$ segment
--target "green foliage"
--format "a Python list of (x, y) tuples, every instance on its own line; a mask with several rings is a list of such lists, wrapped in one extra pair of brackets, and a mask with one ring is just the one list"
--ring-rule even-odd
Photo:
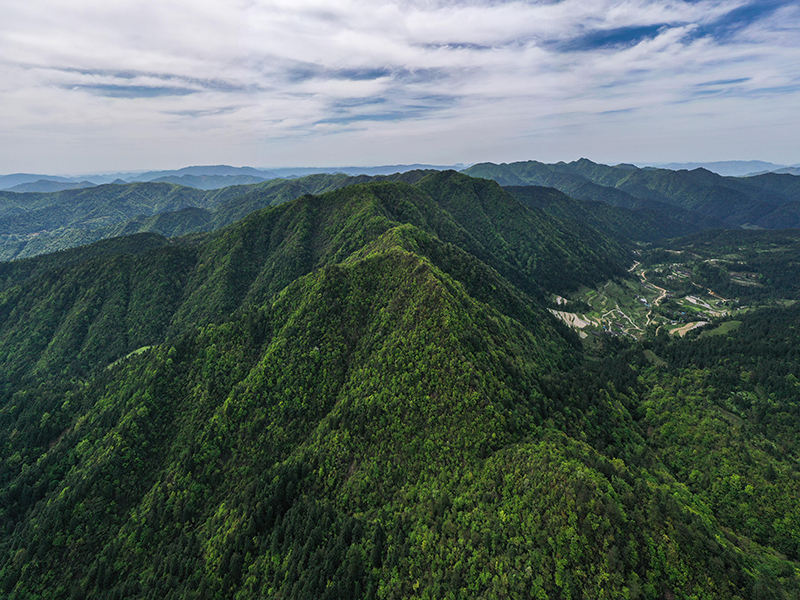
[[(795, 562), (800, 558), (800, 548), (797, 525), (800, 521), (797, 501), (800, 478), (795, 458), (799, 450), (796, 432), (800, 426), (800, 391), (797, 355), (800, 312), (794, 308), (759, 311), (743, 315), (740, 326), (723, 335), (705, 336), (695, 340), (662, 341), (656, 352), (670, 363), (670, 370), (647, 373), (642, 380), (648, 390), (642, 406), (651, 437), (651, 445), (665, 465), (699, 498), (712, 509), (722, 525), (776, 551)], [(775, 558), (767, 571), (791, 573), (794, 567)]]
[(504, 188), (523, 204), (531, 208), (537, 208), (552, 216), (569, 223), (577, 223), (584, 227), (587, 225), (623, 245), (628, 245), (632, 241), (652, 242), (666, 238), (672, 238), (698, 231), (700, 226), (696, 223), (679, 221), (658, 210), (645, 208), (627, 208), (610, 205), (605, 202), (594, 200), (589, 201), (572, 198), (554, 188), (535, 186), (510, 186)]
[(112, 184), (45, 194), (0, 192), (0, 258), (6, 260), (35, 256), (118, 236), (152, 232), (170, 237), (213, 230), (229, 224), (260, 208), (281, 203), (308, 193), (317, 193), (351, 184), (353, 179), (342, 175), (314, 175), (293, 180), (277, 179), (251, 185), (237, 185), (207, 191), (166, 183), (135, 183), (122, 185)]
[[(711, 288), (720, 295), (730, 298), (738, 298), (741, 304), (785, 299), (790, 300), (797, 299), (800, 289), (800, 270), (796, 269), (800, 262), (800, 234), (793, 230), (777, 231), (711, 230), (663, 243), (657, 248), (648, 251), (644, 264), (655, 264), (660, 262), (683, 263), (692, 275), (691, 280), (686, 282), (686, 291), (691, 291), (694, 284)], [(672, 288), (676, 287), (674, 282), (663, 282)]]
[(496, 184), (446, 172), (408, 175), (401, 181), (367, 182), (263, 210), (217, 232), (169, 241), (154, 236), (116, 241), (3, 266), (0, 296), (0, 594), (9, 598), (541, 598), (786, 598), (798, 595), (797, 467), (798, 308), (752, 313), (727, 334), (692, 340), (656, 339), (644, 347), (612, 337), (597, 340), (603, 355), (586, 358), (577, 337), (546, 310), (548, 296), (623, 275), (630, 258), (619, 244), (593, 229), (525, 207)]
[(0, 262), (0, 290), (5, 290), (26, 281), (42, 275), (49, 271), (63, 268), (89, 260), (119, 255), (137, 255), (160, 247), (169, 243), (162, 236), (155, 234), (139, 234), (126, 237), (115, 238), (85, 246), (62, 251), (34, 258), (9, 262)]
[(506, 186), (522, 186), (533, 185), (553, 187), (575, 198), (599, 201), (616, 206), (657, 212), (670, 220), (685, 223), (686, 231), (718, 227), (738, 227), (746, 225), (778, 229), (799, 227), (800, 187), (797, 176), (787, 175), (757, 176), (744, 178), (724, 177), (703, 169), (677, 171), (649, 168), (641, 169), (628, 165), (608, 166), (581, 159), (571, 163), (545, 164), (533, 161), (496, 165), (489, 163), (475, 165), (463, 171), (468, 175), (492, 179)]
[(277, 179), (249, 185), (230, 185), (221, 189), (201, 190), (163, 182), (136, 183), (120, 185), (113, 184), (46, 194), (0, 192), (0, 259), (7, 260), (30, 257), (92, 243), (99, 240), (142, 233), (155, 233), (168, 237), (173, 237), (216, 230), (241, 219), (256, 210), (280, 204), (307, 194), (317, 194), (368, 181), (393, 181), (413, 184), (427, 175), (428, 171), (422, 170), (377, 177), (319, 174), (289, 180)]

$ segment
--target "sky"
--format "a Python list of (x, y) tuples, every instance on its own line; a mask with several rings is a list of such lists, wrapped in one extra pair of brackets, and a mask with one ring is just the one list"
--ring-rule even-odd
[(60, 174), (175, 168), (202, 163), (260, 167), (381, 165), (574, 160), (583, 156), (602, 163), (743, 160), (759, 159), (781, 164), (800, 163), (800, 1), (772, 0), (586, 0), (516, 1), (394, 0), (0, 0), (0, 173), (26, 172)]

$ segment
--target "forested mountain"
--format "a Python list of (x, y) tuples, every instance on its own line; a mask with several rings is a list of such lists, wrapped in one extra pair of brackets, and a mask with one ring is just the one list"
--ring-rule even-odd
[(152, 232), (170, 236), (211, 230), (233, 222), (257, 209), (293, 199), (307, 193), (318, 193), (353, 183), (346, 175), (313, 175), (295, 180), (274, 180), (252, 185), (238, 185), (212, 190), (203, 190), (167, 183), (107, 184), (90, 188), (52, 193), (19, 193), (0, 191), (0, 258), (7, 260), (27, 257), (81, 245), (116, 236), (144, 232)]
[[(163, 340), (163, 332), (217, 321), (245, 304), (260, 304), (294, 280), (331, 262), (340, 263), (376, 235), (385, 233), (395, 223), (410, 223), (463, 250), (515, 283), (524, 292), (542, 298), (546, 290), (562, 292), (592, 281), (622, 275), (629, 258), (620, 246), (606, 241), (590, 228), (567, 227), (540, 212), (526, 210), (494, 184), (448, 172), (423, 179), (417, 185), (369, 184), (317, 197), (307, 195), (288, 205), (256, 214), (208, 239), (192, 238), (172, 243), (153, 235), (107, 241), (97, 245), (5, 264), (0, 273), (5, 280), (1, 305), (0, 346), (20, 372), (31, 372), (52, 359), (76, 369), (83, 364), (81, 350), (96, 353), (102, 346), (107, 363), (129, 350)], [(108, 338), (110, 346), (93, 342), (94, 332)], [(162, 337), (149, 337), (154, 330)], [(149, 247), (157, 250), (142, 255)], [(148, 333), (136, 333), (143, 326)]]
[[(575, 334), (548, 312), (552, 297), (624, 277), (633, 258), (618, 240), (597, 230), (611, 227), (611, 217), (600, 215), (593, 226), (576, 219), (586, 204), (548, 215), (546, 202), (525, 206), (495, 183), (451, 172), (407, 174), (404, 181), (370, 181), (264, 208), (218, 231), (172, 239), (146, 233), (2, 265), (0, 272), (0, 593), (9, 598), (584, 598), (796, 598), (800, 541), (796, 423), (798, 412), (797, 308), (748, 313), (737, 331), (703, 340), (654, 337), (646, 346), (609, 335), (589, 357)], [(782, 322), (774, 344), (753, 345)]]
[(626, 208), (610, 205), (604, 202), (579, 200), (568, 196), (554, 188), (537, 186), (509, 186), (504, 188), (520, 202), (528, 207), (537, 208), (559, 219), (587, 224), (605, 235), (615, 239), (624, 245), (634, 241), (650, 242), (667, 238), (675, 238), (704, 230), (703, 224), (699, 223), (674, 219), (655, 209), (639, 208)]
[(546, 164), (534, 161), (498, 165), (487, 163), (475, 165), (463, 172), (472, 176), (492, 179), (506, 186), (536, 185), (553, 187), (577, 199), (602, 201), (617, 206), (655, 210), (680, 221), (689, 222), (693, 220), (704, 228), (719, 226), (733, 227), (750, 226), (769, 228), (790, 228), (800, 226), (800, 176), (770, 173), (751, 177), (724, 177), (703, 169), (688, 171), (649, 168), (641, 169), (631, 165), (608, 166), (594, 163), (586, 158), (569, 163)]
[(41, 192), (46, 193), (73, 189), (77, 189), (89, 187), (93, 187), (97, 184), (87, 181), (70, 181), (68, 182), (43, 179), (37, 181), (24, 183), (8, 188), (7, 191), (20, 193), (33, 192)]
[[(366, 175), (320, 174), (293, 179), (275, 179), (247, 185), (232, 184), (255, 181), (261, 171), (220, 167), (216, 170), (206, 167), (199, 175), (191, 167), (180, 171), (144, 173), (139, 177), (154, 180), (130, 184), (112, 184), (48, 193), (18, 193), (0, 190), (0, 259), (7, 260), (30, 257), (121, 235), (150, 232), (170, 237), (214, 230), (239, 220), (254, 210), (287, 201), (308, 193), (316, 194), (368, 180), (414, 181), (432, 171), (421, 170), (370, 177)], [(745, 178), (723, 177), (701, 169), (675, 172), (663, 169), (643, 169), (622, 165), (610, 167), (585, 160), (547, 165), (533, 161), (505, 165), (479, 164), (464, 171), (469, 175), (496, 180), (505, 186), (551, 186), (578, 200), (598, 201), (635, 212), (611, 211), (632, 227), (613, 234), (645, 241), (677, 236), (712, 228), (750, 226), (773, 229), (800, 226), (800, 176), (771, 173)], [(573, 199), (550, 207), (554, 215), (577, 208)], [(518, 189), (513, 193), (520, 198), (526, 193)], [(604, 212), (599, 207), (591, 213)], [(193, 187), (177, 185), (185, 182)]]
[(320, 174), (293, 179), (275, 179), (252, 185), (230, 185), (221, 189), (202, 190), (169, 183), (150, 182), (96, 186), (90, 190), (76, 190), (47, 194), (21, 194), (0, 191), (0, 258), (7, 260), (30, 257), (90, 243), (98, 240), (138, 233), (158, 233), (169, 237), (215, 230), (232, 223), (258, 209), (279, 204), (306, 194), (316, 194), (369, 180), (415, 182), (431, 171), (412, 171), (374, 177)]
[(235, 185), (245, 185), (259, 183), (267, 180), (266, 178), (252, 175), (195, 175), (188, 174), (184, 175), (168, 175), (156, 178), (151, 181), (156, 182), (170, 183), (206, 190), (213, 189), (218, 189)]

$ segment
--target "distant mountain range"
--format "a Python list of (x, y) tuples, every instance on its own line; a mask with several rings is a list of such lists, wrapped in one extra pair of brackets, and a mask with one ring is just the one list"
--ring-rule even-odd
[[(316, 174), (294, 179), (274, 179), (250, 185), (233, 185), (218, 189), (205, 190), (162, 182), (114, 183), (50, 193), (19, 193), (0, 190), (0, 260), (18, 259), (78, 246), (113, 237), (146, 232), (158, 233), (169, 237), (214, 230), (240, 219), (255, 210), (279, 204), (306, 194), (316, 194), (372, 179), (365, 175), (354, 177), (343, 174)], [(383, 180), (415, 181), (432, 171), (415, 170), (402, 174), (374, 176)]]
[(58, 181), (47, 179), (40, 179), (33, 182), (22, 183), (9, 188), (8, 191), (24, 193), (30, 192), (41, 193), (45, 193), (61, 191), (73, 189), (79, 189), (89, 187), (93, 187), (98, 184), (85, 180), (76, 182), (68, 181)]
[(674, 170), (693, 170), (698, 168), (702, 168), (724, 176), (745, 176), (769, 172), (775, 172), (779, 173), (788, 172), (793, 172), (793, 174), (800, 174), (800, 165), (788, 166), (767, 162), (754, 160), (750, 161), (736, 161), (697, 162), (677, 163), (656, 163), (645, 165), (660, 168)]
[[(258, 209), (282, 203), (306, 194), (317, 194), (373, 179), (414, 182), (440, 168), (405, 171), (402, 165), (370, 168), (394, 174), (319, 174), (263, 180), (252, 169), (228, 167), (191, 167), (174, 172), (164, 171), (137, 174), (153, 180), (129, 183), (118, 178), (111, 183), (94, 186), (89, 182), (41, 181), (20, 184), (18, 176), (6, 176), (19, 191), (0, 190), (0, 260), (18, 259), (69, 248), (120, 235), (151, 232), (169, 237), (216, 230), (237, 220)], [(711, 228), (782, 229), (800, 227), (800, 176), (770, 173), (743, 178), (721, 176), (704, 169), (675, 171), (630, 165), (606, 166), (583, 159), (570, 163), (545, 164), (534, 161), (506, 164), (480, 163), (462, 171), (468, 175), (497, 181), (523, 204), (536, 207), (552, 215), (585, 221), (607, 235), (646, 242), (695, 233)]]
[[(397, 164), (371, 167), (295, 167), (260, 169), (249, 167), (235, 167), (226, 165), (192, 166), (174, 170), (88, 174), (71, 177), (40, 174), (19, 173), (0, 176), (0, 189), (18, 192), (51, 192), (82, 188), (110, 183), (156, 182), (172, 183), (204, 190), (219, 189), (230, 186), (252, 184), (279, 178), (290, 179), (316, 174), (343, 174), (352, 176), (365, 175), (387, 175), (415, 170), (464, 170), (466, 165)], [(641, 165), (642, 169), (691, 170), (701, 168), (723, 176), (741, 177), (771, 172), (785, 174), (800, 175), (800, 165), (787, 166), (763, 161), (720, 161), (712, 162), (651, 164)], [(635, 165), (616, 165), (617, 168), (637, 169)]]
[(780, 174), (785, 174), (800, 175), (800, 166), (795, 166), (793, 167), (788, 167), (782, 168), (772, 172)]
[(435, 170), (462, 169), (466, 165), (460, 164), (449, 166), (414, 164), (410, 165), (390, 165), (370, 167), (295, 167), (271, 169), (266, 170), (249, 167), (235, 167), (227, 165), (191, 166), (175, 170), (170, 170), (139, 172), (124, 172), (80, 175), (73, 177), (20, 173), (0, 176), (0, 189), (21, 192), (52, 192), (112, 183), (157, 182), (173, 183), (204, 190), (215, 189), (236, 185), (252, 184), (280, 178), (289, 179), (302, 177), (315, 174), (343, 174), (352, 176), (363, 175), (388, 175), (416, 170)]
[(573, 198), (600, 202), (630, 209), (652, 211), (671, 221), (677, 221), (699, 230), (713, 227), (782, 229), (800, 227), (800, 179), (796, 175), (769, 173), (747, 177), (726, 177), (701, 168), (690, 171), (647, 168), (638, 168), (632, 165), (606, 166), (584, 158), (570, 163), (548, 164), (532, 161), (503, 164), (484, 163), (475, 165), (463, 171), (468, 175), (494, 180), (504, 186), (527, 186), (531, 185), (553, 187)]

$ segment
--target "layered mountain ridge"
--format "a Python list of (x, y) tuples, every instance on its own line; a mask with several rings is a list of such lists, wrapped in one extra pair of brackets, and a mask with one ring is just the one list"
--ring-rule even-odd
[(474, 165), (464, 171), (468, 175), (492, 179), (506, 186), (521, 186), (532, 185), (553, 187), (577, 199), (599, 201), (626, 208), (655, 210), (670, 218), (702, 228), (729, 227), (793, 228), (800, 226), (800, 178), (794, 175), (770, 173), (747, 177), (725, 177), (701, 168), (690, 171), (677, 171), (620, 165), (615, 167), (598, 164), (584, 158), (570, 163), (547, 164), (531, 161), (497, 165), (490, 163)]
[[(413, 183), (428, 174), (443, 168), (412, 170), (401, 168), (390, 174), (391, 168), (349, 169), (337, 174), (318, 174), (239, 185), (247, 181), (233, 178), (254, 176), (246, 169), (237, 175), (228, 174), (232, 168), (220, 168), (223, 174), (199, 175), (191, 167), (160, 178), (158, 171), (140, 176), (156, 180), (126, 184), (122, 182), (49, 193), (20, 193), (0, 190), (0, 259), (11, 260), (57, 251), (117, 236), (149, 232), (172, 236), (216, 230), (262, 207), (273, 206), (308, 193), (316, 194), (365, 181), (402, 181)], [(523, 186), (548, 186), (570, 195), (572, 207), (553, 206), (554, 214), (577, 209), (575, 201), (600, 202), (623, 211), (612, 211), (607, 207), (595, 207), (591, 212), (605, 212), (607, 217), (631, 223), (626, 233), (643, 236), (631, 238), (645, 242), (717, 228), (786, 228), (800, 226), (800, 180), (796, 175), (769, 173), (752, 177), (723, 177), (704, 170), (676, 171), (621, 165), (612, 168), (583, 159), (570, 163), (545, 164), (532, 161), (507, 165), (477, 164), (463, 172), (520, 188), (515, 194), (530, 195)], [(223, 180), (216, 189), (204, 190), (203, 176)], [(635, 224), (636, 220), (646, 224), (646, 231)]]

